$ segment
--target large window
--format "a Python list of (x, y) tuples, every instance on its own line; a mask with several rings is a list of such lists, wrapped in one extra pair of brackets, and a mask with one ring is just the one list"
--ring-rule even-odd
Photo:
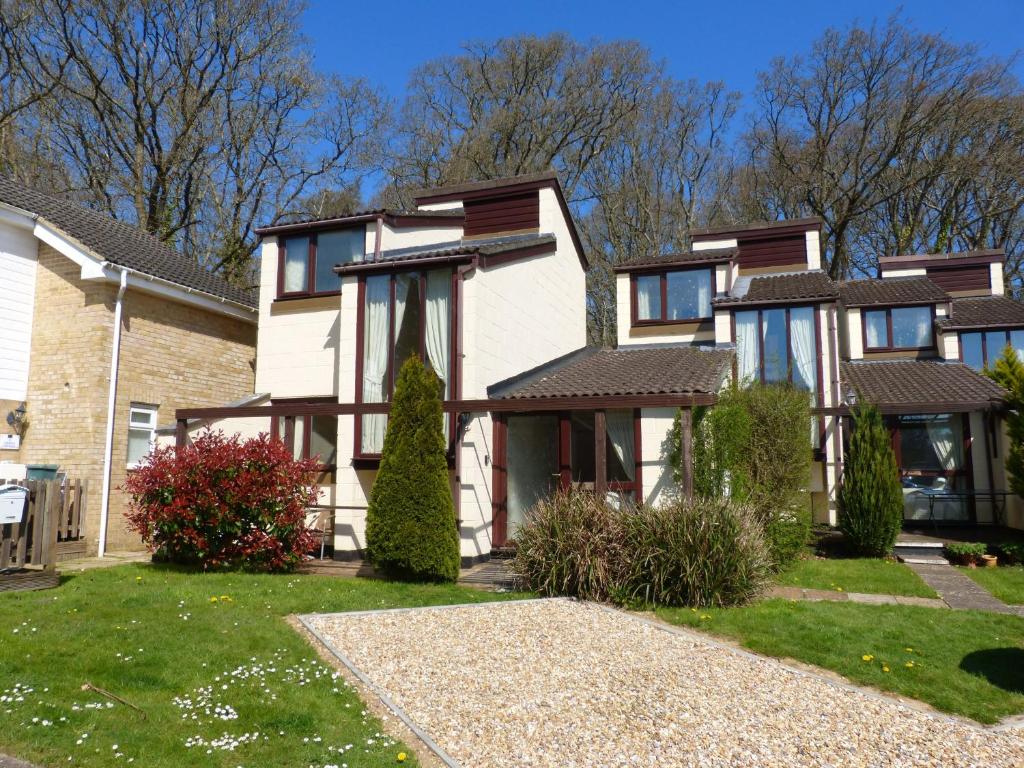
[[(936, 519), (962, 521), (970, 520), (970, 508), (966, 499), (949, 497), (943, 493), (965, 490), (968, 485), (968, 464), (965, 448), (965, 420), (961, 414), (924, 414), (890, 417), (889, 422), (903, 489), (905, 518), (909, 520), (927, 519), (933, 514)], [(929, 494), (938, 494), (930, 499)]]
[[(292, 449), (294, 457), (299, 459), (318, 458), (321, 466), (327, 469), (333, 469), (336, 464), (336, 451), (338, 420), (337, 416), (313, 415), (296, 415), (294, 422), (294, 432)], [(284, 439), (285, 433), (285, 417), (278, 417), (272, 427), (272, 436)]]
[(637, 274), (632, 281), (633, 299), (633, 324), (681, 322), (706, 319), (712, 317), (711, 304), (713, 275), (710, 269)]
[(900, 307), (881, 310), (865, 310), (864, 315), (864, 346), (866, 350), (896, 350), (929, 348), (933, 346), (933, 310), (930, 306)]
[[(450, 399), (452, 392), (452, 323), (451, 300), (452, 273), (449, 268), (427, 272), (406, 272), (366, 277), (363, 284), (361, 355), (361, 374), (356, 383), (361, 403), (382, 403), (390, 400), (401, 365), (412, 356), (417, 355), (434, 370), (443, 384), (443, 396)], [(361, 417), (357, 429), (357, 454), (374, 456), (380, 453), (387, 424), (387, 414), (368, 414)], [(445, 423), (448, 432), (448, 418), (446, 414)]]
[(365, 226), (355, 228), (283, 237), (279, 238), (279, 257), (278, 296), (302, 296), (337, 292), (340, 288), (340, 280), (333, 270), (336, 265), (362, 261), (365, 254)]
[(818, 390), (817, 371), (817, 340), (814, 328), (814, 307), (792, 307), (741, 311), (734, 314), (739, 380), (744, 381), (758, 381), (766, 383), (788, 381), (811, 392)]
[(1020, 358), (1024, 361), (1024, 330), (996, 330), (981, 332), (963, 332), (959, 334), (961, 360), (970, 367), (979, 371), (994, 364), (1008, 344), (1014, 348)]
[(132, 403), (129, 410), (129, 423), (127, 443), (127, 468), (135, 468), (148, 455), (153, 446), (155, 431), (157, 424), (157, 406)]

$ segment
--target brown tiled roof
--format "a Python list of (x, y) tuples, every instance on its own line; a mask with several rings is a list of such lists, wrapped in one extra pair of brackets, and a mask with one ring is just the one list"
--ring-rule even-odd
[(878, 261), (883, 267), (889, 265), (914, 264), (918, 262), (935, 262), (950, 261), (954, 262), (967, 259), (986, 259), (996, 262), (1006, 259), (1004, 249), (981, 249), (979, 250), (965, 251), (949, 253), (911, 254), (879, 257)]
[(591, 348), (555, 361), (514, 379), (489, 388), (489, 397), (505, 399), (529, 399), (558, 397), (716, 393), (734, 354), (729, 350), (709, 350), (686, 346), (623, 347), (613, 350)]
[(8, 178), (0, 177), (0, 202), (40, 217), (108, 262), (191, 289), (253, 308), (257, 305), (257, 291), (240, 288), (230, 284), (220, 276), (202, 267), (192, 258), (175, 250), (143, 230), (72, 202), (36, 191)]
[(738, 248), (715, 248), (655, 256), (648, 256), (633, 258), (613, 267), (613, 272), (626, 272), (641, 268), (687, 266), (699, 264), (709, 264), (727, 262), (738, 254)]
[(936, 303), (949, 301), (949, 295), (941, 288), (926, 277), (897, 277), (899, 278), (868, 279), (848, 281), (840, 285), (840, 295), (844, 305), (850, 307), (881, 305), (898, 305)]
[(551, 181), (558, 182), (558, 173), (552, 170), (548, 170), (516, 176), (491, 179), (487, 179), (433, 188), (421, 188), (412, 192), (412, 196), (418, 205), (421, 200), (447, 195), (476, 192), (532, 183)]
[(713, 300), (714, 305), (757, 304), (779, 303), (809, 300), (825, 300), (837, 298), (839, 294), (837, 285), (823, 272), (819, 271), (802, 272), (761, 276), (750, 278), (749, 287), (740, 295), (721, 298)]
[(961, 363), (930, 360), (889, 360), (885, 361), (848, 361), (840, 363), (844, 390), (853, 387), (860, 399), (881, 406), (919, 405), (934, 406), (940, 404), (949, 404), (948, 410), (972, 410), (993, 400), (1001, 400), (1006, 393), (999, 385)]
[(451, 226), (460, 224), (465, 215), (463, 207), (442, 210), (412, 210), (380, 208), (354, 212), (348, 215), (326, 218), (309, 218), (286, 221), (255, 228), (254, 232), (258, 235), (279, 234), (303, 230), (318, 229), (370, 221), (380, 216), (386, 220), (407, 218), (424, 219), (437, 219), (442, 226), (447, 221)]
[(741, 234), (759, 230), (770, 230), (778, 228), (799, 227), (821, 229), (822, 219), (818, 217), (808, 217), (804, 218), (755, 222), (694, 229), (690, 231), (691, 237), (705, 238), (711, 235), (720, 235)]
[(1016, 326), (1024, 328), (1024, 303), (1002, 296), (956, 298), (952, 300), (952, 313), (950, 317), (937, 317), (936, 326), (945, 329), (996, 328)]
[(464, 257), (468, 260), (475, 255), (494, 256), (513, 251), (540, 246), (553, 246), (558, 242), (553, 234), (526, 234), (522, 235), (512, 235), (467, 241), (459, 241), (383, 251), (378, 259), (347, 263), (334, 269), (339, 274), (387, 268), (390, 264), (424, 260), (453, 259)]

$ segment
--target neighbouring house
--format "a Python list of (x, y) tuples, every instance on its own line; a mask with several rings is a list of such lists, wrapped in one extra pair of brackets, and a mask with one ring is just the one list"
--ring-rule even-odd
[[(255, 292), (235, 288), (145, 232), (68, 201), (34, 191), (10, 179), (0, 181), (0, 419), (23, 411), (28, 423), (23, 435), (5, 436), (0, 446), (0, 478), (18, 478), (28, 464), (56, 465), (71, 478), (88, 481), (85, 527), (86, 549), (90, 553), (141, 548), (139, 538), (125, 527), (126, 498), (119, 488), (135, 464), (150, 450), (159, 418), (172, 418), (176, 408), (236, 400), (253, 392), (257, 312)], [(13, 430), (7, 423), (0, 423), (0, 434)]]
[[(1011, 342), (1024, 326), (1019, 305), (1002, 297), (1001, 253), (885, 260), (880, 279), (836, 283), (821, 269), (820, 220), (808, 219), (696, 231), (689, 252), (639, 257), (616, 267), (618, 339), (615, 350), (586, 347), (586, 275), (588, 263), (556, 175), (540, 174), (420, 191), (414, 211), (376, 210), (336, 219), (263, 227), (255, 404), (233, 408), (186, 408), (177, 413), (176, 439), (181, 442), (205, 423), (249, 433), (267, 430), (288, 442), (298, 456), (320, 456), (324, 470), (322, 505), (333, 510), (335, 557), (355, 556), (363, 548), (367, 499), (374, 480), (397, 370), (410, 355), (420, 355), (443, 379), (451, 480), (465, 562), (485, 558), (508, 543), (530, 506), (554, 488), (575, 485), (655, 503), (669, 494), (690, 491), (693, 408), (712, 403), (729, 380), (790, 381), (808, 391), (815, 411), (807, 436), (815, 457), (809, 494), (816, 520), (834, 524), (849, 406), (857, 396), (877, 402), (890, 422), (908, 496), (908, 517), (921, 514), (918, 490), (941, 480), (951, 487), (1005, 488), (1001, 465), (1000, 388), (972, 369), (971, 333), (1001, 332)], [(993, 509), (975, 500), (938, 507), (935, 516), (990, 520)], [(675, 414), (681, 422), (682, 488), (678, 488), (667, 458)], [(979, 302), (999, 303), (1000, 314), (974, 307)], [(1007, 322), (980, 328), (979, 317)]]

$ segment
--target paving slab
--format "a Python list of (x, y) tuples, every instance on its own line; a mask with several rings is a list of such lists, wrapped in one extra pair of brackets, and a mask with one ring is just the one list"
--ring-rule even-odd
[(915, 563), (908, 563), (908, 566), (939, 594), (940, 598), (952, 608), (958, 610), (977, 610), (1016, 615), (1020, 615), (1017, 609), (1005, 604), (971, 579), (948, 565), (935, 565)]

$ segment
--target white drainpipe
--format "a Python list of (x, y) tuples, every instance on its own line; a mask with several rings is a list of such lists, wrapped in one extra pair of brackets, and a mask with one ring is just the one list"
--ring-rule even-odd
[(108, 522), (112, 463), (113, 437), (121, 332), (122, 303), (127, 284), (127, 270), (121, 269), (120, 278), (114, 314), (114, 326), (108, 396), (101, 507), (98, 555), (101, 559), (105, 555), (107, 526)]

